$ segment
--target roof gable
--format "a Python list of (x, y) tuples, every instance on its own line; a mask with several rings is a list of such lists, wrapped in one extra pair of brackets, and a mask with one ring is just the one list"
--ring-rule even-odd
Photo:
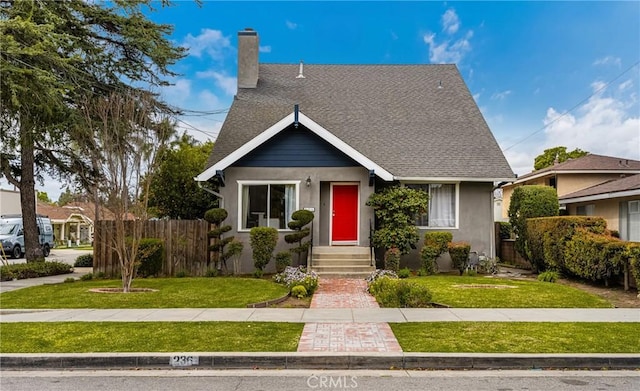
[(221, 160), (215, 163), (202, 173), (195, 178), (196, 181), (206, 181), (213, 177), (217, 171), (223, 170), (232, 165), (278, 134), (286, 129), (297, 120), (299, 124), (301, 124), (308, 129), (364, 167), (372, 171), (381, 178), (386, 181), (393, 181), (393, 175), (359, 152), (335, 136), (301, 112), (295, 113), (295, 112), (288, 115), (261, 133)]
[(376, 164), (397, 179), (416, 178), (449, 178), (503, 180), (511, 179), (514, 175), (455, 65), (304, 65), (304, 78), (295, 78), (299, 73), (299, 64), (260, 64), (258, 86), (253, 89), (239, 89), (207, 164), (208, 168), (226, 159), (262, 133), (270, 124), (274, 124), (290, 114), (293, 106), (299, 104), (300, 109), (320, 126), (352, 149)]

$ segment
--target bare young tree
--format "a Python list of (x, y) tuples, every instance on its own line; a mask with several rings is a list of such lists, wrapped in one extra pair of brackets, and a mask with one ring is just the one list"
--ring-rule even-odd
[(173, 127), (168, 120), (160, 115), (161, 111), (154, 104), (151, 93), (139, 91), (130, 91), (126, 94), (113, 93), (105, 97), (89, 98), (84, 102), (87, 131), (94, 135), (90, 145), (93, 150), (90, 156), (91, 164), (96, 171), (93, 175), (98, 179), (94, 185), (94, 189), (107, 208), (114, 214), (115, 222), (113, 240), (110, 245), (116, 254), (120, 265), (123, 292), (129, 292), (136, 270), (136, 261), (139, 255), (139, 243), (143, 236), (143, 226), (148, 217), (147, 212), (150, 182), (159, 162), (158, 157), (173, 135)]

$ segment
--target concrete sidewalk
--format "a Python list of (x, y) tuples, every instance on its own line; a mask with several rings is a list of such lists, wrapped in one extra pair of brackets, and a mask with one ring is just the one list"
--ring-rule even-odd
[(68, 278), (78, 279), (85, 274), (91, 273), (93, 269), (90, 267), (76, 267), (72, 273), (50, 276), (46, 277), (32, 278), (0, 282), (0, 293), (6, 292), (33, 286), (62, 283)]
[(440, 308), (414, 309), (388, 308), (252, 308), (177, 308), (175, 309), (30, 309), (0, 310), (0, 322), (160, 322), (164, 321), (183, 322), (235, 321), (244, 322), (339, 323), (369, 323), (443, 322), (476, 321), (499, 322), (640, 322), (640, 309), (619, 308), (615, 309), (513, 309), (509, 308), (491, 309)]

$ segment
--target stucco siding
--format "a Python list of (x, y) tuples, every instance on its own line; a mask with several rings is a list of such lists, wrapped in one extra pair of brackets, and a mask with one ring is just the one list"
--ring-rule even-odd
[(620, 173), (614, 174), (559, 174), (557, 181), (557, 191), (559, 197), (590, 187), (600, 184), (610, 180), (620, 179)]
[[(299, 196), (298, 201), (298, 209), (313, 208), (315, 216), (313, 227), (314, 245), (329, 245), (330, 193), (330, 182), (341, 182), (358, 183), (360, 192), (359, 203), (360, 208), (359, 235), (359, 246), (368, 246), (369, 222), (373, 217), (373, 210), (365, 204), (370, 194), (375, 190), (369, 186), (369, 171), (361, 167), (297, 168), (231, 167), (225, 170), (225, 176), (226, 186), (221, 188), (219, 192), (224, 198), (224, 208), (230, 213), (225, 223), (232, 226), (231, 234), (244, 243), (244, 249), (241, 259), (241, 271), (248, 274), (254, 270), (250, 242), (250, 235), (248, 230), (242, 230), (238, 232), (239, 223), (238, 196), (238, 181), (298, 181)], [(292, 231), (282, 230), (279, 235), (279, 242), (274, 254), (292, 247), (284, 241), (284, 235)], [(266, 266), (265, 272), (275, 272), (275, 266), (273, 261)], [(305, 182), (307, 177), (311, 177), (311, 183), (308, 188)], [(294, 255), (294, 265), (297, 259)]]
[(607, 229), (620, 231), (620, 203), (629, 201), (638, 200), (637, 196), (634, 197), (627, 197), (577, 203), (567, 205), (568, 209), (570, 215), (576, 215), (578, 206), (594, 205), (594, 216), (603, 217), (607, 222)]
[[(403, 256), (401, 266), (416, 269), (420, 268), (421, 264), (419, 251), (422, 246), (424, 233), (428, 231), (443, 231), (452, 233), (454, 241), (464, 241), (471, 244), (471, 250), (494, 258), (495, 254), (493, 237), (494, 233), (493, 212), (492, 208), (493, 202), (493, 183), (484, 183), (464, 182), (459, 185), (459, 217), (457, 229), (449, 229), (437, 228), (420, 230), (420, 240), (417, 246), (418, 248), (407, 255)], [(452, 263), (447, 255), (438, 260), (440, 271), (449, 271)]]

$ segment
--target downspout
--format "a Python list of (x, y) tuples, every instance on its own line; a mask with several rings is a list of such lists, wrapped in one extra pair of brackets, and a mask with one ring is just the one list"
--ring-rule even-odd
[(224, 208), (224, 197), (219, 193), (203, 186), (201, 181), (197, 181), (197, 180), (198, 179), (194, 178), (197, 182), (199, 188), (219, 198), (219, 208)]

